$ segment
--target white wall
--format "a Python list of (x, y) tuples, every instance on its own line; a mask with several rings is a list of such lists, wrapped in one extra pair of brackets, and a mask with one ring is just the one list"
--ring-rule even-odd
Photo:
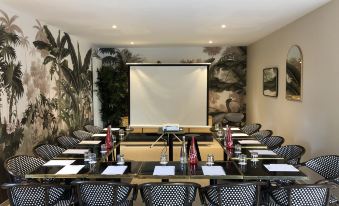
[[(264, 129), (272, 129), (275, 135), (282, 135), (285, 139), (285, 144), (298, 144), (303, 145), (306, 149), (304, 160), (320, 155), (329, 154), (339, 154), (339, 108), (338, 110), (339, 101), (339, 1), (335, 0), (313, 12), (284, 27), (270, 35), (260, 40), (249, 46), (248, 50), (247, 91), (247, 114), (248, 122), (258, 122), (262, 124)], [(286, 58), (288, 50), (292, 44), (297, 44), (301, 47), (304, 59), (303, 72), (303, 87), (302, 102), (289, 101), (285, 99)], [(262, 96), (262, 72), (263, 68), (277, 66), (279, 70), (279, 93), (277, 98), (268, 97)]]

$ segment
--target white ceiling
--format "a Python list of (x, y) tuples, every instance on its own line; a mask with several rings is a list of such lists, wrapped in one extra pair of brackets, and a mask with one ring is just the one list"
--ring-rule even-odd
[[(131, 46), (129, 42), (134, 41), (133, 47), (144, 46), (173, 46), (240, 45), (248, 45), (299, 18), (325, 4), (331, 0), (0, 0), (17, 10), (30, 14), (47, 23), (70, 33), (87, 39), (96, 46)], [(220, 28), (222, 24), (228, 25), (225, 29)], [(117, 29), (112, 29), (112, 25), (117, 25)], [(209, 40), (213, 40), (213, 44), (208, 44)]]

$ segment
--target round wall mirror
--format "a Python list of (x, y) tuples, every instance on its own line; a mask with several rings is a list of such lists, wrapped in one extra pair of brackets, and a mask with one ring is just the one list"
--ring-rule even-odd
[(302, 89), (302, 71), (303, 59), (302, 52), (299, 46), (295, 45), (293, 45), (289, 50), (287, 55), (286, 66), (286, 99), (291, 100), (297, 101), (301, 101)]

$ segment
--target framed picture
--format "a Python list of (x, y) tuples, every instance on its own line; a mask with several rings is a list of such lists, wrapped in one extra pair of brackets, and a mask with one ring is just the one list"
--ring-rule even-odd
[(302, 93), (302, 78), (303, 62), (303, 58), (301, 50), (299, 46), (295, 45), (293, 45), (289, 50), (287, 55), (286, 66), (286, 99), (288, 100), (301, 101)]
[(267, 68), (263, 69), (263, 94), (264, 96), (277, 97), (278, 95), (278, 69), (277, 67), (273, 67), (271, 68)]

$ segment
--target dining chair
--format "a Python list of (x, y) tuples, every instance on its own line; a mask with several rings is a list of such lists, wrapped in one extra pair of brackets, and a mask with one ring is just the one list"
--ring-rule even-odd
[(67, 149), (72, 148), (77, 145), (80, 141), (79, 139), (67, 136), (61, 136), (57, 138), (57, 141), (62, 147)]
[(55, 145), (47, 144), (38, 144), (40, 145), (36, 145), (33, 149), (34, 154), (39, 157), (45, 160), (46, 161), (48, 161), (61, 154), (65, 151), (65, 149)]
[(26, 180), (25, 175), (35, 170), (46, 162), (43, 159), (32, 156), (24, 155), (19, 155), (17, 156), (13, 156), (4, 161), (4, 167), (6, 171), (7, 171), (9, 175), (12, 182), (20, 182)]
[(269, 203), (268, 205), (291, 206), (326, 206), (329, 204), (330, 190), (333, 186), (327, 185), (311, 184), (313, 185), (301, 184), (296, 184), (294, 185), (286, 186), (274, 188), (271, 189)]
[(302, 156), (305, 152), (305, 148), (299, 145), (284, 145), (286, 146), (279, 147), (272, 150), (272, 151), (281, 156), (284, 157), (287, 162), (288, 163), (294, 165), (298, 165)]
[(65, 206), (72, 205), (73, 200), (70, 186), (62, 185), (51, 184), (33, 183), (14, 183), (10, 184), (4, 184), (0, 187), (7, 190), (8, 197), (9, 199), (10, 205), (17, 206), (48, 206), (52, 205), (57, 206)]
[(182, 182), (172, 182), (168, 183), (164, 182), (160, 183), (158, 182), (156, 183), (144, 183), (139, 186), (141, 194), (142, 199), (146, 206), (161, 206), (166, 205), (187, 206), (192, 205), (195, 200), (197, 190), (201, 187), (198, 183)]
[(103, 128), (97, 126), (91, 125), (85, 125), (84, 127), (86, 131), (91, 133), (94, 134), (101, 133), (103, 130)]
[(237, 126), (241, 126), (242, 121), (244, 118), (244, 114), (242, 113), (234, 113), (230, 112), (225, 115), (225, 119), (226, 119), (228, 125)]
[(266, 137), (260, 140), (260, 142), (268, 147), (268, 149), (272, 149), (271, 150), (281, 146), (283, 144), (284, 140), (284, 138), (280, 136), (269, 136), (267, 137)]
[(270, 130), (261, 130), (256, 132), (250, 135), (253, 137), (254, 137), (259, 141), (267, 137), (271, 136), (273, 132)]
[(262, 125), (258, 123), (254, 123), (252, 124), (247, 124), (239, 129), (241, 130), (239, 131), (243, 131), (242, 132), (247, 134), (250, 135), (260, 130), (261, 126)]
[(257, 182), (241, 182), (239, 183), (228, 183), (212, 185), (202, 188), (203, 200), (203, 204), (212, 205), (210, 206), (231, 205), (251, 206), (255, 205), (260, 206), (260, 188), (263, 183)]
[(73, 134), (77, 139), (82, 140), (90, 139), (92, 136), (92, 134), (83, 130), (77, 130), (73, 132)]
[(136, 200), (138, 191), (137, 185), (125, 183), (118, 182), (98, 181), (74, 181), (71, 185), (75, 185), (77, 193), (79, 204), (81, 206), (103, 206), (101, 205), (110, 206), (126, 206), (133, 205), (133, 201)]

